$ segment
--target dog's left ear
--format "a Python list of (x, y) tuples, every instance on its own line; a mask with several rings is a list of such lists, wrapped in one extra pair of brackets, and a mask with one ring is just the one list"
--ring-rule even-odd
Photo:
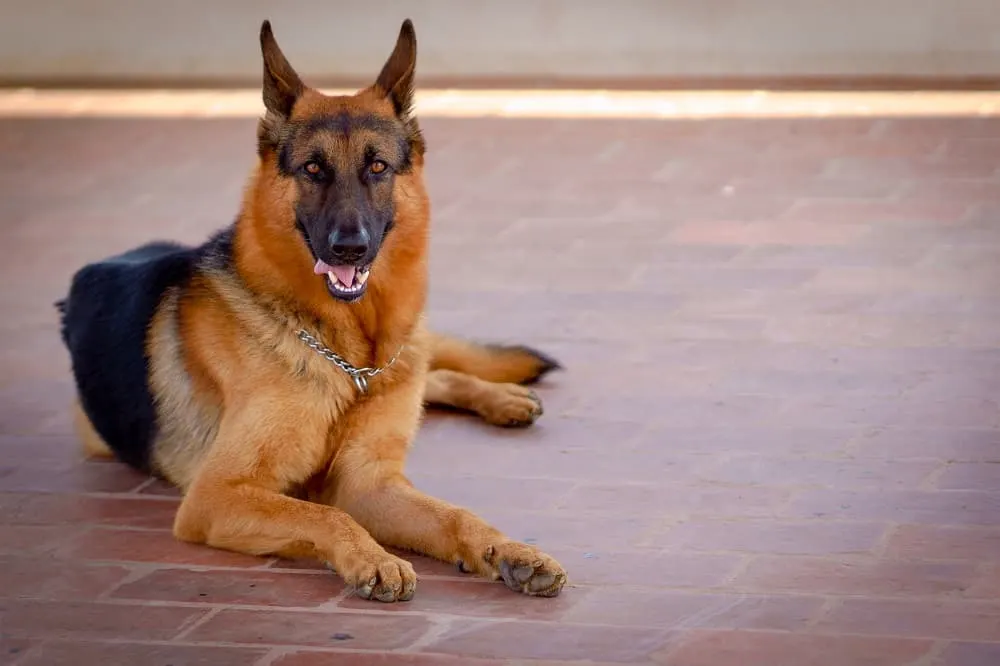
[(394, 49), (379, 74), (375, 85), (382, 92), (390, 98), (396, 113), (403, 121), (408, 120), (412, 112), (414, 75), (416, 60), (416, 36), (412, 21), (407, 18), (403, 23)]

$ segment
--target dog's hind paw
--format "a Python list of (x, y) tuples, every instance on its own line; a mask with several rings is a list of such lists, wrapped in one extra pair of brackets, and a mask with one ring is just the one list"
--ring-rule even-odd
[(491, 424), (506, 427), (525, 427), (534, 423), (544, 412), (541, 400), (532, 390), (517, 384), (490, 384), (488, 391), (484, 393), (477, 406), (476, 411), (484, 420)]

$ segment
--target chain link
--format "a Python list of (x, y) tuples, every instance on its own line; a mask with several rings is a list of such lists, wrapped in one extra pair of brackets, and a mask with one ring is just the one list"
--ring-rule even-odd
[(368, 387), (368, 379), (376, 376), (388, 369), (396, 361), (403, 349), (402, 345), (398, 351), (386, 364), (378, 368), (365, 367), (357, 368), (345, 359), (322, 344), (319, 340), (304, 330), (299, 329), (297, 335), (304, 343), (326, 359), (335, 365), (352, 378), (361, 393), (367, 393)]

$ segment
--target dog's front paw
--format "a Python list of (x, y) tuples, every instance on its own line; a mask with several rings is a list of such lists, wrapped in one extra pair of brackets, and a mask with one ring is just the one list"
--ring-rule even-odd
[(533, 596), (554, 597), (559, 594), (567, 580), (567, 574), (561, 565), (554, 559), (531, 545), (515, 542), (507, 542), (488, 547), (484, 556), (485, 561), (510, 590)]
[(348, 586), (361, 598), (384, 602), (409, 601), (413, 597), (417, 581), (417, 576), (411, 563), (403, 559), (394, 556), (382, 549), (367, 551), (355, 552), (330, 565), (345, 581)]
[(543, 407), (540, 399), (532, 390), (517, 384), (491, 384), (488, 390), (480, 400), (476, 411), (490, 424), (508, 427), (522, 427), (532, 425), (543, 413)]

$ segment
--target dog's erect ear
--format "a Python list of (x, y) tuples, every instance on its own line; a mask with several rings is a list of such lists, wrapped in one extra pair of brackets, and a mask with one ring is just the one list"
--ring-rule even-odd
[(416, 37), (414, 28), (410, 19), (406, 19), (403, 23), (394, 49), (379, 74), (375, 85), (391, 99), (397, 115), (404, 120), (408, 118), (412, 109), (413, 95), (413, 85), (416, 57)]
[(300, 78), (288, 62), (275, 40), (269, 20), (265, 20), (262, 24), (260, 32), (260, 41), (263, 60), (263, 101), (268, 112), (282, 119), (288, 118), (295, 102), (303, 92), (305, 87)]

